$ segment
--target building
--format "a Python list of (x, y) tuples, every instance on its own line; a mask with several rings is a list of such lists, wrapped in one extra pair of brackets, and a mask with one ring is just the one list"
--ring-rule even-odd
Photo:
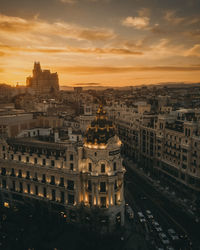
[(59, 92), (59, 83), (57, 71), (56, 73), (51, 73), (50, 70), (42, 70), (39, 62), (35, 62), (34, 65), (33, 74), (32, 78), (31, 76), (27, 77), (26, 82), (26, 86), (32, 89), (37, 94), (41, 94), (56, 93), (58, 90)]
[(103, 231), (112, 231), (117, 226), (124, 225), (124, 199), (123, 182), (125, 170), (122, 165), (122, 159), (120, 153), (121, 142), (115, 133), (115, 128), (112, 123), (107, 118), (104, 110), (101, 106), (97, 113), (96, 119), (92, 122), (86, 133), (84, 143), (62, 140), (58, 138), (58, 133), (55, 131), (54, 142), (48, 140), (49, 136), (50, 130), (40, 129), (38, 138), (38, 130), (25, 131), (24, 136), (22, 132), (18, 138), (13, 138), (1, 139), (0, 154), (0, 199), (1, 203), (13, 206), (19, 203), (29, 203), (31, 206), (37, 203), (42, 204), (50, 209), (62, 212), (69, 221), (93, 225), (94, 217)]
[(118, 131), (119, 138), (122, 140), (123, 145), (122, 150), (123, 154), (133, 159), (138, 165), (144, 169), (146, 173), (156, 177), (160, 180), (164, 179), (176, 187), (189, 192), (198, 197), (200, 190), (200, 115), (199, 109), (180, 109), (173, 112), (169, 107), (166, 110), (162, 109), (162, 112), (158, 113), (145, 112), (143, 115), (138, 112), (134, 112), (127, 114), (124, 112), (116, 117), (115, 121)]

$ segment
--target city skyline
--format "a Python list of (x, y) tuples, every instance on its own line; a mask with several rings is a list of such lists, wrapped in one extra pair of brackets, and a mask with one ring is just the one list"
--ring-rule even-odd
[(198, 0), (188, 1), (158, 1), (136, 0), (132, 1), (108, 0), (60, 0), (28, 1), (18, 0), (11, 4), (7, 1), (2, 0), (0, 16), (0, 56), (2, 60), (0, 66), (0, 82), (14, 85), (18, 82), (24, 84), (32, 69), (34, 61), (40, 61), (44, 69), (48, 69), (59, 74), (60, 86), (83, 86), (88, 83), (95, 83), (99, 86), (110, 86), (150, 84), (165, 82), (199, 82), (200, 59), (200, 23), (199, 12), (200, 4)]

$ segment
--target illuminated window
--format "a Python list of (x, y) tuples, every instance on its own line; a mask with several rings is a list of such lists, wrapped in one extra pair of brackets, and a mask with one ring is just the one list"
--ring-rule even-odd
[(101, 164), (101, 173), (105, 173), (105, 164)]

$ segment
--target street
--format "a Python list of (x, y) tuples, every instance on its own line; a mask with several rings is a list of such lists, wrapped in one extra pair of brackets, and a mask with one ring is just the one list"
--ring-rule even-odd
[[(191, 218), (176, 206), (168, 199), (157, 191), (156, 188), (135, 172), (130, 166), (126, 166), (127, 173), (125, 179), (125, 193), (126, 201), (131, 205), (135, 212), (136, 216), (135, 220), (139, 221), (139, 217), (137, 216), (137, 212), (142, 212), (145, 218), (145, 222), (140, 223), (146, 235), (146, 239), (152, 243), (148, 244), (153, 247), (151, 248), (159, 247), (162, 249), (166, 249), (168, 248), (163, 248), (165, 244), (160, 240), (159, 233), (162, 232), (167, 236), (170, 242), (164, 247), (171, 246), (175, 249), (199, 249), (200, 244), (199, 233), (199, 223), (190, 220)], [(170, 240), (170, 235), (167, 233), (170, 228), (175, 230), (180, 240)], [(146, 209), (152, 212), (153, 219), (149, 219), (146, 213)], [(158, 223), (157, 228), (162, 228), (157, 231), (154, 224)]]

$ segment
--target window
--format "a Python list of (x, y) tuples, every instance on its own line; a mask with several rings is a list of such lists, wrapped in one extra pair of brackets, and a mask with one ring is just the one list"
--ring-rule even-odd
[(60, 201), (61, 203), (65, 203), (65, 196), (63, 191), (61, 191), (60, 194)]
[(46, 183), (46, 175), (44, 173), (42, 176), (42, 182), (45, 183)]
[(89, 195), (89, 204), (92, 205), (92, 195)]
[(95, 151), (94, 155), (97, 156), (97, 153)]
[(101, 207), (104, 208), (106, 207), (106, 197), (101, 197), (100, 199), (101, 203)]
[(15, 186), (15, 181), (12, 181), (12, 191), (15, 191), (16, 185)]
[(101, 164), (101, 173), (105, 173), (105, 164)]
[(73, 154), (70, 154), (70, 161), (73, 161)]
[(114, 162), (113, 165), (113, 171), (116, 171), (116, 162)]
[(116, 179), (115, 182), (115, 191), (118, 187), (118, 184)]
[(70, 170), (74, 171), (73, 170), (74, 168), (74, 164), (72, 163), (70, 163)]
[(29, 157), (27, 155), (26, 160), (27, 164), (29, 161)]
[(42, 161), (42, 165), (46, 165), (46, 159), (43, 159)]
[(88, 169), (91, 173), (92, 169), (92, 163), (89, 163), (88, 165)]
[(38, 186), (35, 186), (35, 195), (38, 195)]
[(18, 161), (21, 161), (21, 155), (18, 156)]
[(26, 173), (26, 179), (30, 179), (30, 172), (28, 170)]
[(43, 191), (43, 196), (46, 197), (47, 191), (46, 193), (46, 188), (44, 186)]
[(5, 146), (2, 146), (2, 150), (5, 151)]
[(55, 165), (55, 161), (53, 160), (51, 160), (51, 166), (54, 167)]
[(1, 174), (2, 175), (4, 175), (5, 177), (6, 173), (6, 168), (2, 168), (1, 171), (2, 169)]
[(36, 181), (38, 181), (37, 172), (35, 172), (33, 180)]
[(63, 187), (64, 187), (64, 178), (62, 177), (60, 177), (60, 184), (59, 185)]
[(74, 204), (74, 195), (68, 194), (68, 204)]
[(37, 164), (37, 158), (34, 158), (34, 164)]
[(106, 192), (106, 183), (104, 182), (100, 182), (100, 192)]
[(92, 191), (92, 185), (91, 180), (88, 180), (88, 191)]
[(18, 177), (21, 178), (22, 178), (22, 171), (20, 169), (18, 172)]
[(24, 192), (23, 191), (23, 185), (20, 181), (19, 185), (20, 183), (20, 193)]
[(6, 188), (7, 185), (6, 180), (3, 179), (2, 182), (2, 187), (5, 188)]
[(27, 191), (30, 195), (30, 184), (27, 184)]
[(51, 176), (51, 180), (50, 184), (53, 185), (55, 185), (55, 177), (53, 176)]
[(52, 201), (55, 201), (55, 191), (56, 190), (52, 189)]
[(11, 160), (15, 159), (14, 158), (13, 154), (11, 154)]
[(67, 183), (67, 189), (70, 190), (74, 190), (74, 181), (70, 180), (68, 180)]

